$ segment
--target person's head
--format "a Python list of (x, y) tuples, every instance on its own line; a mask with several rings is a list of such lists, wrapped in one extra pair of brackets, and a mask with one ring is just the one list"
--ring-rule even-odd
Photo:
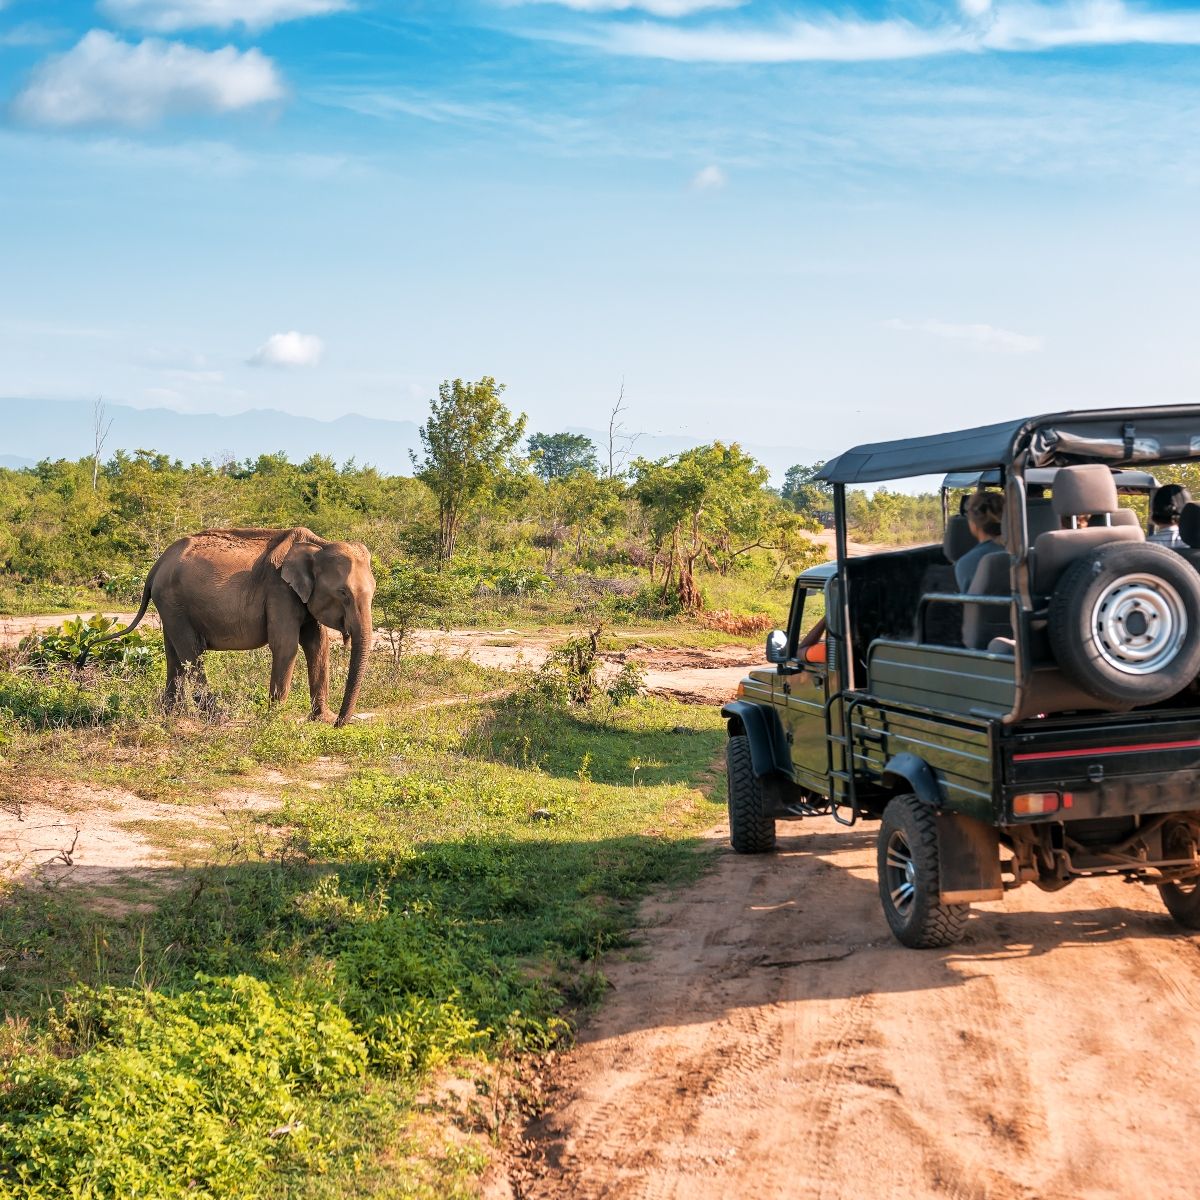
[(998, 538), (1001, 533), (1001, 521), (1004, 504), (1003, 494), (996, 492), (977, 492), (968, 497), (965, 514), (971, 530), (980, 541)]
[(1154, 524), (1160, 526), (1172, 526), (1177, 525), (1184, 508), (1191, 500), (1188, 490), (1180, 484), (1169, 484), (1161, 487), (1154, 493), (1151, 504), (1151, 519)]

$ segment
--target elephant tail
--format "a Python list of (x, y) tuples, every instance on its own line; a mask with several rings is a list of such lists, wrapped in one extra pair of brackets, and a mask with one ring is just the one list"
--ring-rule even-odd
[(77, 658), (76, 666), (81, 669), (86, 663), (92, 648), (102, 643), (122, 637), (131, 632), (136, 628), (145, 615), (151, 602), (151, 590), (158, 563), (149, 571), (144, 587), (140, 607), (132, 621), (124, 628), (107, 634), (89, 643)]

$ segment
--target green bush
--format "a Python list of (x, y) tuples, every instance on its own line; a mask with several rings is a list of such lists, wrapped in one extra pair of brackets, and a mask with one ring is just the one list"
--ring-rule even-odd
[(316, 1170), (324, 1165), (320, 1132), (302, 1122), (305, 1098), (335, 1095), (366, 1070), (366, 1046), (339, 1008), (331, 1002), (289, 999), (257, 979), (197, 977), (193, 988), (173, 996), (127, 988), (79, 989), (68, 998), (57, 1030), (70, 1057), (49, 1056), (13, 1063), (0, 1096), (0, 1187), (32, 1200), (85, 1196), (99, 1198), (176, 1195), (217, 1197), (269, 1195), (265, 1168), (298, 1159)]
[(162, 639), (149, 637), (136, 630), (120, 638), (96, 645), (98, 641), (114, 629), (118, 622), (99, 613), (86, 620), (80, 616), (68, 619), (56, 630), (32, 634), (22, 640), (19, 647), (32, 665), (44, 669), (56, 666), (83, 665), (84, 655), (89, 663), (144, 671), (152, 668), (164, 658)]
[(41, 677), (25, 673), (0, 673), (0, 713), (9, 720), (30, 729), (99, 725), (115, 721), (129, 701), (119, 689), (104, 692), (70, 677)]

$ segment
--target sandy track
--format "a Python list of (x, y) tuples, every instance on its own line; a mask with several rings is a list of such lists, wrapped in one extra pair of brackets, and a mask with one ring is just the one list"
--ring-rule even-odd
[(873, 825), (845, 831), (826, 819), (787, 825), (776, 855), (748, 859), (723, 850), (710, 877), (671, 900), (648, 903), (646, 943), (628, 959), (605, 966), (614, 988), (570, 1055), (513, 1178), (515, 1195), (537, 1199), (703, 1200), (734, 1197), (844, 1200), (901, 1196), (988, 1200), (1082, 1200), (1195, 1195), (1200, 1168), (1200, 1080), (1200, 942), (1169, 923), (1152, 891), (1114, 881), (1084, 881), (1052, 896), (1026, 887), (1002, 904), (980, 905), (963, 943), (947, 950), (918, 952), (899, 948), (887, 932), (876, 895)]
[[(613, 674), (625, 658), (635, 658), (645, 667), (645, 688), (650, 693), (698, 703), (719, 703), (733, 695), (738, 682), (750, 667), (762, 664), (762, 654), (756, 647), (732, 646), (707, 649), (640, 648), (621, 653), (608, 652), (603, 655)], [(563, 635), (539, 635), (517, 630), (450, 630), (414, 629), (406, 645), (406, 653), (434, 653), (452, 657), (465, 657), (481, 666), (506, 670), (537, 669), (544, 663), (552, 647), (563, 640)], [(0, 646), (15, 646), (29, 633), (58, 627), (64, 616), (0, 617)], [(111, 612), (103, 614), (125, 626), (132, 620), (134, 613)], [(147, 628), (159, 628), (158, 615), (151, 610), (142, 621)], [(376, 633), (375, 644), (381, 648), (387, 645), (385, 633)]]

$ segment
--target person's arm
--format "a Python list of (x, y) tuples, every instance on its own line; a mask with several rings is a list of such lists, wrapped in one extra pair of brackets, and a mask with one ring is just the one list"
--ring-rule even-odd
[(821, 617), (799, 643), (797, 647), (797, 657), (803, 657), (805, 651), (825, 637), (827, 628), (826, 617)]

